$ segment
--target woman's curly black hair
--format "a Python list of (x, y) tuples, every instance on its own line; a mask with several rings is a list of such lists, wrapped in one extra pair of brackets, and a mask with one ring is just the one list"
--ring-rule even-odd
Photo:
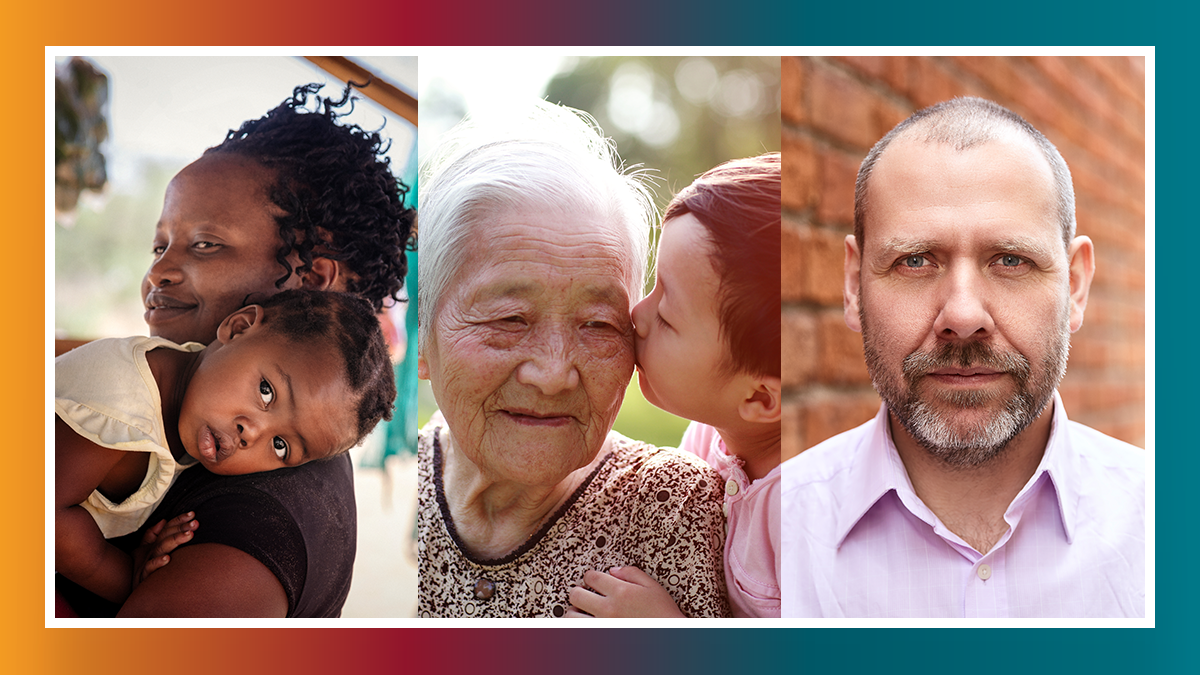
[[(267, 195), (285, 213), (276, 218), (282, 244), (275, 256), (286, 272), (275, 284), (279, 288), (294, 273), (302, 274), (312, 269), (314, 255), (340, 261), (349, 272), (346, 290), (366, 298), (378, 312), (387, 298), (397, 298), (407, 272), (405, 250), (415, 246), (416, 210), (402, 205), (409, 188), (391, 173), (389, 158), (383, 156), (391, 142), (385, 143), (377, 132), (367, 132), (357, 125), (339, 125), (338, 119), (353, 110), (352, 84), (347, 86), (339, 100), (317, 96), (322, 84), (296, 86), (291, 97), (259, 119), (244, 122), (239, 129), (230, 131), (223, 143), (207, 150), (204, 154), (229, 153), (255, 160), (275, 175)], [(286, 258), (294, 251), (299, 254), (301, 265), (294, 270)], [(316, 99), (315, 110), (307, 108), (310, 94)], [(349, 110), (339, 115), (338, 109), (349, 104)]]
[(341, 359), (347, 384), (358, 400), (356, 406), (356, 442), (361, 442), (380, 420), (390, 420), (397, 392), (392, 365), (379, 321), (366, 299), (354, 294), (295, 289), (276, 294), (260, 303), (264, 310), (263, 326), (294, 342), (304, 344), (321, 344), (327, 348), (323, 353), (332, 353)]

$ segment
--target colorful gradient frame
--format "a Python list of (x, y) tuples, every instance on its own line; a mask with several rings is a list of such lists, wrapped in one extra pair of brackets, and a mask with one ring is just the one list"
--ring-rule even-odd
[[(1149, 426), (1149, 445), (1170, 450), (1158, 471), (1156, 509), (1163, 540), (1157, 559), (1156, 627), (1149, 629), (838, 629), (836, 623), (817, 629), (725, 628), (564, 631), (507, 622), (500, 628), (449, 628), (432, 621), (424, 629), (293, 628), (279, 629), (46, 629), (44, 584), (43, 457), (46, 406), (36, 392), (46, 377), (45, 361), (29, 355), (45, 352), (46, 301), (36, 290), (36, 279), (49, 280), (45, 260), (45, 145), (37, 112), (47, 73), (46, 44), (293, 44), (296, 40), (396, 45), (406, 53), (422, 53), (421, 45), (456, 44), (806, 44), (983, 43), (1156, 45), (1156, 81), (1174, 84), (1157, 93), (1156, 135), (1189, 146), (1195, 118), (1194, 8), (1176, 9), (1164, 16), (1147, 7), (1101, 1), (1050, 6), (1025, 0), (990, 9), (949, 2), (943, 12), (933, 5), (834, 4), (677, 2), (649, 7), (624, 0), (594, 5), (553, 2), (483, 3), (478, 0), (441, 4), (377, 0), (349, 9), (309, 0), (253, 4), (226, 0), (200, 5), (124, 0), (100, 4), (66, 0), (48, 5), (10, 6), (0, 33), (10, 93), (1, 114), (7, 129), (1, 172), (9, 245), (10, 286), (0, 302), (8, 326), (0, 335), (7, 385), (2, 394), (8, 441), (9, 508), (0, 520), (5, 547), (0, 563), (5, 599), (0, 661), (8, 672), (126, 672), (144, 669), (188, 673), (232, 672), (427, 671), (514, 673), (543, 669), (569, 672), (878, 671), (1080, 672), (1175, 671), (1195, 667), (1197, 585), (1187, 571), (1197, 549), (1192, 495), (1200, 467), (1200, 455), (1184, 432), (1194, 402), (1181, 382), (1195, 382), (1196, 368), (1181, 346), (1197, 323), (1190, 252), (1195, 174), (1178, 153), (1163, 152), (1160, 209), (1150, 194), (1148, 222), (1160, 221), (1171, 245), (1161, 249), (1150, 283), (1163, 307), (1174, 309), (1161, 340), (1162, 384), (1154, 389), (1161, 429)], [(314, 27), (342, 26), (337, 34)], [(803, 46), (777, 50), (800, 53)]]

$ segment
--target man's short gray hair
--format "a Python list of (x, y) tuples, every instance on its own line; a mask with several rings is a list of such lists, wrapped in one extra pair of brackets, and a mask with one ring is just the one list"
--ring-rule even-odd
[(632, 303), (641, 300), (649, 255), (649, 234), (657, 218), (646, 172), (624, 168), (611, 139), (606, 138), (594, 119), (585, 112), (536, 100), (516, 119), (465, 120), (448, 132), (421, 165), (418, 274), (418, 345), (423, 353), (431, 331), (434, 314), (449, 283), (460, 267), (468, 240), (487, 238), (488, 216), (500, 216), (518, 209), (538, 209), (598, 216), (627, 240), (628, 262), (626, 283)]
[(855, 194), (854, 234), (861, 253), (864, 245), (863, 233), (869, 199), (868, 183), (874, 168), (892, 141), (907, 133), (924, 142), (951, 145), (958, 152), (1000, 138), (1005, 132), (1014, 131), (1022, 133), (1036, 144), (1049, 164), (1055, 184), (1057, 216), (1061, 227), (1064, 246), (1068, 251), (1075, 234), (1075, 201), (1070, 171), (1056, 147), (1043, 135), (1019, 115), (991, 101), (973, 97), (962, 97), (939, 103), (918, 111), (899, 124), (875, 144), (862, 163), (857, 176)]

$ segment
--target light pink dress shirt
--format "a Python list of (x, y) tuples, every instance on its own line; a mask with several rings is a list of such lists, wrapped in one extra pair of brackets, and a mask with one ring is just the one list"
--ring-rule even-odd
[(885, 406), (873, 420), (806, 451), (784, 464), (783, 615), (789, 617), (1143, 617), (1145, 613), (1145, 452), (1068, 419), (1056, 392), (1051, 435), (1040, 466), (1004, 513), (1009, 529), (988, 553), (979, 553), (952, 532), (917, 497), (889, 433)]
[(781, 610), (779, 572), (781, 559), (780, 534), (780, 514), (781, 468), (777, 466), (766, 476), (751, 482), (743, 470), (743, 460), (728, 453), (717, 431), (711, 426), (692, 422), (685, 432), (680, 449), (695, 454), (708, 463), (725, 480), (723, 509), (727, 519), (724, 558), (726, 581), (733, 617), (779, 617)]

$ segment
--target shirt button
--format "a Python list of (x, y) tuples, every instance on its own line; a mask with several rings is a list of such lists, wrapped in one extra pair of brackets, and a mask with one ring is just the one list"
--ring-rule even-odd
[(722, 504), (723, 515), (727, 518), (729, 517), (730, 505), (726, 502)]
[(495, 590), (495, 586), (494, 582), (486, 578), (480, 578), (476, 583), (473, 590), (473, 594), (475, 599), (483, 601), (489, 600), (493, 597)]
[(977, 574), (978, 578), (984, 581), (988, 580), (992, 574), (992, 570), (990, 566), (986, 564), (981, 564), (977, 569)]
[(739, 493), (739, 484), (732, 478), (726, 481), (725, 488), (725, 493), (729, 496), (733, 496)]

